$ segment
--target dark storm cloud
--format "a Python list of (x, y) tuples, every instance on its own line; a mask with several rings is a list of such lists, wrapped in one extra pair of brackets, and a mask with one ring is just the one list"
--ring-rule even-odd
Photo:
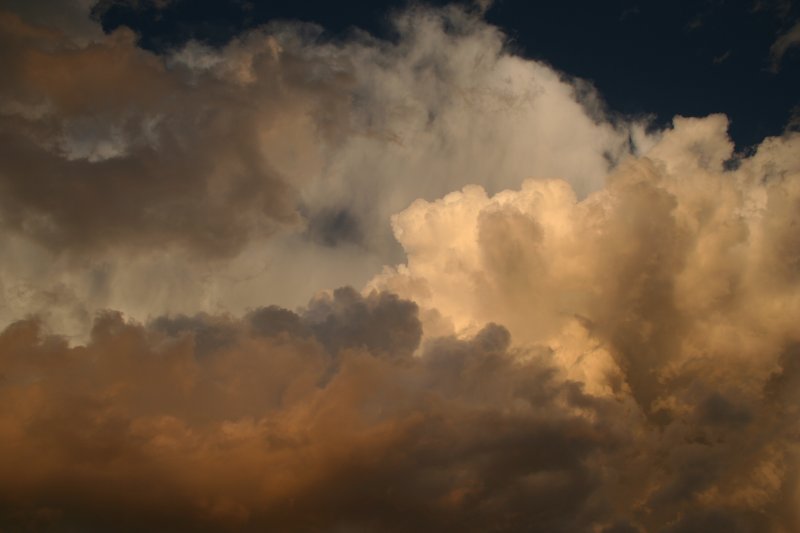
[[(343, 287), (316, 297), (299, 313), (275, 306), (262, 307), (248, 313), (244, 318), (249, 334), (271, 338), (314, 339), (332, 356), (337, 356), (344, 350), (366, 350), (373, 354), (407, 359), (418, 348), (422, 335), (421, 326), (417, 317), (417, 307), (413, 302), (402, 300), (390, 293), (373, 293), (365, 297), (350, 287)], [(182, 315), (157, 317), (148, 324), (148, 328), (172, 337), (188, 335), (193, 338), (197, 355), (207, 355), (228, 347), (234, 343), (241, 329), (241, 325), (230, 319), (214, 317), (206, 314), (191, 316)]]
[[(60, 338), (47, 336), (35, 321), (17, 322), (0, 335), (4, 379), (0, 394), (14, 409), (1, 417), (4, 483), (0, 487), (5, 527), (35, 526), (59, 529), (94, 527), (169, 529), (175, 527), (312, 530), (346, 528), (389, 531), (459, 529), (471, 531), (515, 530), (527, 523), (553, 531), (575, 531), (608, 512), (589, 503), (602, 483), (586, 461), (594, 454), (613, 449), (618, 438), (612, 430), (571, 409), (599, 413), (614, 406), (586, 396), (571, 384), (561, 382), (540, 353), (523, 364), (509, 350), (508, 332), (493, 324), (470, 340), (440, 339), (426, 347), (422, 358), (408, 357), (420, 337), (415, 305), (388, 294), (373, 294), (365, 299), (345, 288), (323, 303), (317, 300), (297, 319), (319, 332), (295, 336), (280, 326), (276, 335), (262, 336), (268, 322), (288, 323), (289, 312), (256, 310), (246, 321), (209, 317), (157, 319), (147, 327), (125, 322), (115, 313), (97, 318), (90, 344), (71, 349)], [(373, 334), (384, 334), (384, 339), (363, 338), (365, 316)], [(339, 355), (337, 362), (329, 354), (334, 331)], [(40, 459), (31, 463), (9, 460), (36, 456)], [(397, 340), (397, 331), (410, 328), (410, 334)], [(322, 383), (335, 363), (335, 373)]]
[(237, 340), (237, 327), (228, 320), (214, 318), (204, 314), (200, 314), (193, 317), (183, 315), (158, 317), (149, 324), (150, 329), (171, 337), (189, 336), (193, 339), (195, 352), (198, 357), (204, 357), (229, 347)]
[(541, 346), (515, 347), (506, 328), (491, 323), (470, 338), (432, 337), (421, 343), (416, 305), (385, 292), (362, 296), (347, 287), (316, 299), (298, 313), (274, 307), (257, 309), (242, 319), (210, 316), (157, 318), (144, 327), (110, 312), (97, 317), (90, 343), (72, 348), (63, 339), (47, 334), (34, 319), (15, 323), (0, 334), (1, 399), (8, 408), (0, 416), (0, 504), (5, 528), (30, 527), (57, 531), (86, 528), (231, 530), (486, 531), (777, 531), (794, 523), (795, 465), (789, 461), (797, 401), (787, 380), (796, 380), (796, 348), (785, 350), (783, 367), (764, 382), (764, 394), (732, 396), (724, 391), (732, 383), (716, 382), (689, 366), (661, 384), (660, 395), (677, 397), (689, 410), (654, 425), (622, 389), (611, 395), (588, 393), (582, 384), (568, 378), (551, 348)]
[(417, 318), (417, 306), (412, 302), (402, 300), (389, 293), (372, 294), (365, 299), (358, 292), (351, 288), (341, 288), (334, 291), (332, 297), (322, 296), (312, 301), (303, 315), (304, 320), (320, 341), (334, 354), (344, 349), (366, 349), (372, 353), (402, 358), (410, 357), (419, 344), (422, 334), (421, 326)]
[[(724, 115), (676, 119), (660, 133), (610, 118), (593, 87), (506, 52), (503, 34), (463, 9), (415, 8), (396, 16), (397, 40), (387, 43), (362, 34), (341, 42), (323, 42), (320, 28), (283, 23), (240, 36), (219, 49), (191, 42), (163, 57), (141, 50), (128, 30), (85, 43), (10, 15), (0, 16), (0, 59), (9, 76), (0, 78), (0, 209), (7, 248), (0, 249), (0, 306), (30, 289), (40, 309), (60, 307), (85, 320), (113, 292), (124, 311), (135, 308), (146, 323), (112, 310), (96, 314), (89, 337), (68, 339), (48, 330), (49, 321), (12, 308), (16, 321), (0, 332), (0, 528), (13, 530), (322, 531), (775, 532), (798, 531), (800, 375), (800, 136), (790, 131), (736, 155)], [(294, 279), (319, 289), (314, 273), (350, 272), (380, 245), (391, 212), (391, 228), (406, 254), (404, 263), (383, 269), (365, 288), (322, 291), (295, 312), (275, 305), (275, 287)], [(240, 318), (221, 303), (227, 295), (249, 303)], [(175, 247), (189, 249), (189, 261), (171, 264)], [(268, 270), (273, 285), (246, 284)], [(293, 238), (266, 237), (293, 224)], [(170, 5), (141, 2), (150, 11)]]

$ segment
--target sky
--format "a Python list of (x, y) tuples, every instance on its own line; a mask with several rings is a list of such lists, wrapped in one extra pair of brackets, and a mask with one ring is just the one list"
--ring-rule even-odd
[(772, 532), (800, 531), (800, 183), (800, 7), (792, 1), (618, 2), (278, 2), (158, 0), (0, 0), (0, 412), (0, 531), (327, 531)]

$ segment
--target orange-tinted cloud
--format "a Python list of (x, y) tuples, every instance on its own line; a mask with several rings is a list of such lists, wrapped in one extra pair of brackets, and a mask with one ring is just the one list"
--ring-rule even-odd
[(584, 461), (618, 447), (616, 429), (602, 426), (593, 417), (615, 405), (583, 395), (578, 385), (560, 381), (541, 353), (522, 363), (510, 349), (508, 332), (492, 324), (470, 341), (442, 338), (424, 347), (424, 357), (411, 357), (421, 335), (414, 304), (383, 293), (363, 298), (344, 288), (331, 297), (314, 301), (302, 316), (273, 308), (254, 312), (241, 320), (221, 317), (161, 318), (146, 326), (126, 322), (117, 313), (98, 317), (89, 344), (72, 348), (59, 338), (46, 335), (35, 321), (16, 322), (0, 336), (3, 377), (1, 393), (6, 409), (0, 419), (3, 482), (0, 491), (6, 527), (150, 529), (188, 528), (326, 530), (340, 528), (396, 530), (454, 528), (485, 530), (503, 516), (505, 530), (532, 521), (555, 530), (570, 530), (608, 514), (589, 505), (602, 484)]
[[(398, 42), (384, 44), (362, 36), (342, 43), (318, 42), (314, 27), (281, 24), (247, 34), (219, 51), (192, 43), (164, 58), (139, 50), (125, 31), (85, 43), (6, 14), (1, 19), (1, 169), (0, 310), (14, 321), (0, 335), (0, 526), (12, 530), (545, 531), (793, 531), (798, 529), (798, 381), (800, 135), (767, 139), (750, 155), (733, 154), (725, 117), (676, 118), (673, 128), (653, 134), (605, 119), (595, 95), (544, 66), (507, 53), (500, 32), (461, 9), (415, 9), (397, 16)], [(384, 238), (390, 220), (406, 261), (376, 276), (363, 293), (349, 287), (319, 294), (296, 312), (272, 304), (289, 280), (300, 280), (306, 291), (371, 268), (392, 255)], [(90, 336), (67, 339), (50, 311), (92, 327)]]
[[(585, 384), (570, 379), (551, 348), (542, 345), (518, 348), (504, 328), (490, 323), (471, 338), (439, 337), (419, 345), (421, 332), (416, 305), (384, 292), (362, 297), (349, 288), (316, 299), (300, 314), (272, 307), (257, 310), (239, 320), (225, 316), (163, 317), (141, 326), (111, 312), (97, 318), (90, 343), (72, 348), (62, 339), (46, 334), (35, 320), (17, 322), (0, 335), (3, 413), (0, 417), (0, 499), (6, 528), (67, 529), (333, 530), (514, 531), (531, 527), (550, 531), (635, 530), (777, 531), (796, 525), (794, 441), (796, 347), (786, 346), (775, 371), (758, 381), (730, 366), (724, 378), (709, 373), (702, 360), (684, 364), (656, 388), (671, 416), (655, 417), (640, 409), (635, 389), (622, 382), (612, 394), (588, 394)], [(749, 382), (761, 387), (753, 395), (734, 388)], [(653, 361), (643, 358), (635, 371)]]

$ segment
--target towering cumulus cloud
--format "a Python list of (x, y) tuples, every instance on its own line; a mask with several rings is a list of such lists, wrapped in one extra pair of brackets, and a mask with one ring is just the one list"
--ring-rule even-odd
[(791, 532), (800, 530), (800, 231), (800, 133), (765, 139), (751, 154), (734, 154), (724, 115), (675, 119), (671, 128), (649, 134), (635, 121), (609, 118), (591, 87), (506, 51), (502, 34), (462, 7), (414, 8), (395, 16), (398, 38), (391, 44), (363, 34), (328, 43), (315, 27), (284, 22), (247, 33), (218, 50), (193, 42), (162, 57), (139, 49), (130, 30), (84, 37), (9, 13), (0, 16), (0, 225), (0, 319), (0, 529), (42, 531), (303, 531)]

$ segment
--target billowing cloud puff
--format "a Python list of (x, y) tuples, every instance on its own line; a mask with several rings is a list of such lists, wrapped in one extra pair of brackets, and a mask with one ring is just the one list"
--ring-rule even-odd
[[(794, 229), (800, 200), (798, 146), (800, 138), (795, 134), (766, 140), (751, 157), (732, 160), (732, 146), (725, 133), (726, 118), (715, 116), (704, 119), (675, 119), (675, 125), (645, 157), (626, 160), (608, 179), (607, 187), (580, 200), (565, 180), (526, 181), (520, 190), (488, 195), (481, 187), (471, 186), (433, 202), (419, 200), (393, 218), (395, 233), (408, 255), (407, 263), (387, 270), (371, 282), (374, 287), (387, 287), (418, 302), (429, 317), (427, 326), (433, 334), (468, 332), (492, 320), (506, 325), (518, 341), (540, 342), (579, 328), (601, 338), (632, 366), (646, 358), (645, 368), (685, 364), (684, 357), (720, 351), (720, 356), (752, 363), (767, 372), (763, 352), (779, 353), (781, 343), (795, 339), (794, 319), (800, 314), (797, 258), (800, 248)], [(655, 382), (644, 387), (654, 392)]]
[[(766, 140), (751, 157), (732, 159), (732, 145), (725, 134), (726, 118), (717, 115), (704, 119), (676, 118), (675, 125), (644, 158), (626, 160), (608, 179), (608, 186), (580, 201), (566, 181), (526, 181), (521, 189), (488, 196), (481, 187), (468, 187), (434, 202), (418, 201), (393, 219), (396, 236), (408, 253), (408, 263), (384, 271), (371, 286), (386, 287), (419, 303), (426, 330), (431, 334), (454, 333), (468, 336), (490, 321), (502, 323), (521, 344), (547, 346), (560, 369), (597, 397), (629, 397), (645, 417), (663, 457), (660, 467), (670, 474), (650, 488), (653, 519), (670, 506), (701, 530), (729, 530), (742, 522), (731, 517), (734, 509), (775, 513), (789, 531), (800, 524), (782, 503), (796, 499), (796, 423), (781, 416), (798, 408), (785, 383), (794, 375), (800, 306), (797, 219), (800, 208), (800, 137), (795, 134)], [(646, 526), (649, 531), (665, 526), (667, 514)], [(770, 530), (751, 516), (748, 530)], [(773, 394), (779, 382), (784, 396)], [(688, 509), (696, 504), (703, 517)]]

